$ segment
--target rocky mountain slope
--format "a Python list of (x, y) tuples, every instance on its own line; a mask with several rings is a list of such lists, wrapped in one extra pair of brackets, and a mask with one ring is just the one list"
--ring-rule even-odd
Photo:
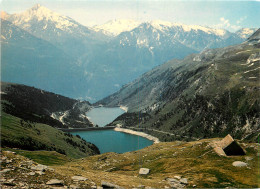
[[(174, 140), (179, 139), (186, 140), (200, 138), (207, 138), (217, 136), (223, 136), (229, 133), (236, 138), (252, 141), (256, 141), (259, 136), (259, 94), (259, 68), (260, 59), (259, 36), (259, 30), (243, 44), (219, 49), (205, 50), (199, 54), (195, 54), (188, 56), (182, 60), (172, 60), (167, 63), (157, 67), (151, 71), (146, 73), (134, 81), (126, 85), (118, 92), (98, 102), (108, 106), (123, 105), (128, 107), (130, 112), (122, 115), (111, 124), (115, 125), (119, 124), (126, 127), (132, 127), (137, 128), (156, 136), (160, 137), (161, 140)], [(164, 131), (167, 133), (157, 132), (159, 131)]]
[[(175, 24), (162, 21), (154, 21), (143, 23), (137, 21), (121, 20), (113, 21), (99, 27), (91, 28), (84, 26), (72, 19), (54, 12), (43, 6), (38, 4), (33, 7), (21, 13), (15, 14), (2, 13), (1, 41), (2, 47), (3, 81), (19, 83), (33, 86), (74, 98), (81, 99), (87, 99), (93, 102), (115, 92), (123, 85), (131, 81), (147, 71), (173, 58), (183, 58), (188, 54), (202, 51), (206, 48), (219, 47), (240, 43), (246, 39), (240, 36), (248, 35), (251, 31), (242, 31), (240, 35), (223, 30), (218, 30), (200, 26), (190, 26), (182, 24)], [(106, 33), (111, 31), (118, 35), (111, 35)], [(115, 26), (119, 30), (115, 31)]]
[(29, 121), (47, 124), (55, 127), (62, 128), (66, 128), (70, 127), (77, 128), (91, 127), (94, 125), (86, 118), (85, 114), (91, 107), (90, 103), (86, 101), (79, 101), (59, 95), (42, 90), (27, 86), (23, 85), (8, 83), (1, 82), (1, 101), (2, 111), (20, 118), (26, 121)]

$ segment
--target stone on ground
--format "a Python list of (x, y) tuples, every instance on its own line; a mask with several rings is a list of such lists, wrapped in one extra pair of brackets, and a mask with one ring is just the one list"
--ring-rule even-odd
[(85, 177), (79, 176), (74, 176), (73, 175), (72, 180), (77, 181), (84, 181), (89, 180)]
[(242, 167), (247, 166), (247, 163), (240, 161), (236, 161), (232, 163), (233, 166), (238, 167)]
[(101, 186), (104, 188), (112, 188), (119, 189), (123, 189), (123, 188), (115, 184), (104, 181), (101, 181)]
[(188, 184), (188, 180), (186, 178), (182, 178), (181, 180), (180, 178), (180, 182), (183, 184)]
[(141, 175), (145, 175), (149, 174), (150, 170), (151, 169), (145, 168), (140, 168), (139, 173)]
[(49, 180), (46, 184), (47, 185), (59, 185), (63, 186), (64, 185), (64, 181), (62, 180), (54, 179)]
[(48, 168), (48, 166), (39, 164), (35, 166), (32, 166), (31, 168), (32, 170), (41, 171), (46, 171)]

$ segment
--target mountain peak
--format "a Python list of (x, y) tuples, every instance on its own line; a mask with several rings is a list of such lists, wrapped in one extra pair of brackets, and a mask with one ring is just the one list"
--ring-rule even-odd
[(36, 16), (42, 15), (46, 16), (51, 14), (55, 14), (59, 15), (58, 14), (52, 11), (46, 7), (43, 6), (39, 4), (34, 5), (32, 8), (31, 8), (23, 13), (26, 13), (32, 15), (38, 15)]
[(7, 19), (9, 21), (15, 25), (21, 28), (27, 30), (25, 31), (30, 30), (29, 28), (34, 25), (36, 24), (39, 26), (35, 30), (36, 33), (34, 35), (38, 36), (38, 35), (40, 29), (45, 30), (49, 28), (56, 28), (59, 30), (68, 31), (66, 32), (72, 33), (73, 28), (77, 28), (80, 24), (68, 17), (62, 15), (51, 10), (46, 7), (39, 4), (37, 4), (23, 12), (9, 15), (5, 16)]

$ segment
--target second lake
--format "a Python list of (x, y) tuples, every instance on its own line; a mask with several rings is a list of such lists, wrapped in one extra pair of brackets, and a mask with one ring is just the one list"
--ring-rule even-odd
[(94, 108), (87, 112), (86, 114), (90, 121), (95, 124), (99, 126), (99, 127), (103, 127), (108, 124), (110, 123), (120, 115), (124, 113), (125, 113), (125, 111), (118, 107), (111, 108), (103, 107), (97, 107), (99, 108)]

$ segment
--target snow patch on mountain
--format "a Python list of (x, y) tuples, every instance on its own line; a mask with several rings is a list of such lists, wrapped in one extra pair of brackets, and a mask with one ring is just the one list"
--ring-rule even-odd
[(76, 22), (70, 18), (59, 14), (55, 12), (54, 12), (47, 8), (38, 4), (36, 4), (36, 5), (29, 9), (21, 13), (13, 14), (9, 15), (9, 14), (1, 13), (1, 18), (7, 20), (11, 22), (15, 25), (23, 29), (28, 30), (26, 29), (31, 30), (30, 28), (36, 23), (43, 23), (41, 27), (41, 29), (45, 30), (50, 27), (54, 27), (49, 23), (52, 23), (56, 29), (52, 29), (55, 30), (60, 30), (65, 31), (70, 33), (74, 32), (72, 28), (77, 28), (81, 25)]
[(193, 30), (196, 31), (200, 30), (206, 33), (210, 34), (214, 34), (220, 36), (224, 36), (227, 32), (226, 30), (222, 29), (213, 29), (211, 28), (198, 25), (187, 25), (179, 23), (174, 23), (166, 21), (159, 20), (155, 20), (150, 22), (150, 24), (155, 28), (161, 31), (167, 31), (171, 28), (179, 28), (183, 30), (185, 32), (189, 32)]
[(242, 38), (246, 39), (247, 38), (251, 36), (257, 29), (258, 28), (243, 28), (239, 30), (235, 33), (238, 35)]
[(137, 27), (141, 24), (141, 22), (133, 20), (127, 19), (122, 19), (118, 20), (113, 20), (106, 23), (102, 25), (92, 27), (96, 31), (102, 31), (106, 34), (109, 34), (115, 36), (121, 33), (126, 31), (130, 31)]

